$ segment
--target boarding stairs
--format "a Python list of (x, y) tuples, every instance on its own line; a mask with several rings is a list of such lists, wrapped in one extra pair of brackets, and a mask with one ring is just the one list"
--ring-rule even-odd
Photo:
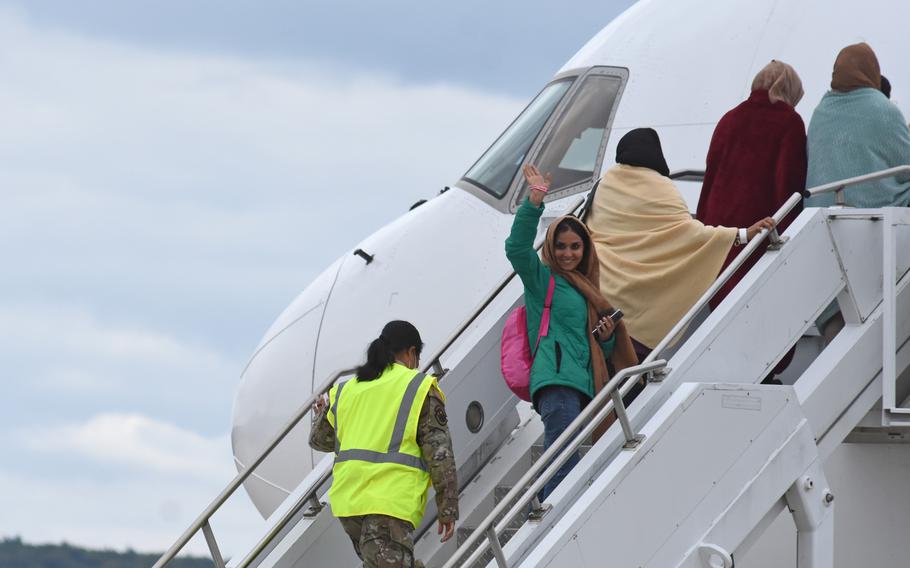
[[(480, 399), (487, 416), (463, 432), (453, 430), (463, 488), (458, 536), (442, 546), (427, 521), (417, 531), (416, 556), (430, 566), (600, 566), (608, 553), (612, 566), (714, 566), (730, 568), (784, 509), (791, 508), (798, 533), (798, 568), (832, 566), (834, 497), (825, 478), (824, 461), (862, 421), (866, 432), (910, 426), (910, 411), (903, 405), (910, 381), (902, 380), (910, 363), (910, 291), (910, 217), (906, 209), (806, 209), (781, 237), (774, 232), (753, 241), (642, 365), (618, 373), (553, 447), (541, 455), (542, 424), (528, 408), (489, 382), (498, 374), (498, 336), (504, 315), (522, 296), (518, 279), (507, 279), (432, 359), (429, 368), (446, 373), (442, 383), (451, 404), (465, 410)], [(328, 455), (270, 517), (268, 530), (244, 558), (232, 560), (231, 566), (358, 566), (349, 542), (323, 501), (332, 465)], [(801, 367), (792, 386), (757, 385), (794, 344), (818, 344), (811, 335), (814, 319), (836, 298), (847, 325), (827, 347)], [(696, 327), (692, 324), (711, 296), (754, 250), (769, 249), (725, 301)], [(242, 473), (158, 563), (162, 567), (197, 531), (203, 531), (218, 566), (223, 564), (208, 520), (245, 478)], [(581, 462), (542, 505), (534, 497), (545, 481), (579, 446), (585, 449)], [(848, 185), (908, 172), (910, 167), (882, 172), (814, 189), (838, 192)], [(612, 410), (620, 420), (593, 446), (585, 447), (593, 428)], [(621, 399), (642, 376), (648, 385), (627, 410)], [(780, 221), (802, 196), (794, 195), (775, 216)], [(324, 391), (338, 376), (327, 379)], [(436, 516), (430, 506), (426, 519)]]

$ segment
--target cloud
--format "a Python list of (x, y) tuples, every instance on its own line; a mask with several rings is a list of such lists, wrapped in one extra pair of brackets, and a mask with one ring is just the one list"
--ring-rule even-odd
[[(163, 478), (158, 474), (121, 476), (111, 479), (88, 479), (78, 476), (45, 476), (25, 475), (0, 467), (0, 484), (9, 489), (0, 492), (0, 506), (5, 512), (0, 518), (0, 536), (20, 536), (29, 543), (55, 543), (64, 542), (94, 548), (131, 549), (160, 553), (174, 542), (227, 483), (231, 472), (225, 470), (223, 479), (217, 482), (195, 476), (170, 476)], [(245, 553), (264, 529), (264, 521), (240, 489), (213, 518), (212, 525), (223, 554), (228, 557)], [(209, 556), (205, 541), (200, 536), (190, 541), (184, 551), (196, 555)]]
[(67, 306), (23, 305), (10, 305), (0, 304), (0, 337), (6, 344), (25, 346), (41, 342), (45, 353), (51, 351), (57, 354), (66, 353), (78, 353), (89, 358), (102, 358), (109, 361), (123, 360), (135, 363), (156, 363), (161, 365), (218, 364), (218, 355), (213, 352), (188, 346), (173, 337), (166, 334), (136, 327), (105, 325), (86, 310)]
[(0, 212), (0, 251), (9, 268), (0, 286), (4, 296), (30, 298), (63, 297), (115, 306), (149, 322), (181, 320), (195, 333), (212, 333), (202, 327), (209, 321), (228, 322), (230, 314), (241, 320), (214, 333), (222, 346), (254, 345), (271, 320), (309, 280), (363, 237), (406, 211), (415, 200), (432, 196), (459, 177), (522, 106), (518, 100), (454, 86), (403, 84), (392, 78), (300, 61), (276, 62), (142, 49), (36, 28), (19, 15), (0, 9), (0, 53), (13, 54), (0, 58), (4, 86), (0, 96), (0, 186), (5, 200)]
[(228, 428), (231, 399), (244, 355), (223, 354), (204, 343), (181, 337), (172, 332), (149, 329), (136, 324), (106, 320), (83, 307), (26, 303), (15, 305), (0, 303), (0, 347), (7, 370), (0, 382), (15, 386), (15, 399), (7, 399), (0, 423), (9, 427), (40, 424), (50, 421), (82, 419), (86, 416), (108, 411), (150, 414), (159, 418), (209, 432), (222, 432)]
[(229, 451), (230, 445), (228, 436), (207, 438), (189, 430), (139, 414), (104, 413), (92, 417), (84, 422), (26, 432), (21, 436), (28, 448), (38, 451), (58, 453), (74, 453), (103, 463), (123, 465), (171, 474), (179, 474), (218, 480), (226, 469), (221, 461)]
[[(53, 468), (25, 474), (0, 466), (0, 485), (8, 490), (0, 491), (0, 507), (15, 514), (0, 516), (0, 536), (20, 535), (29, 542), (66, 542), (97, 548), (132, 549), (161, 552), (168, 547), (235, 475), (228, 435), (206, 437), (179, 426), (139, 414), (101, 413), (83, 421), (48, 427), (19, 429), (15, 444), (35, 454), (43, 454), (53, 458)], [(224, 555), (229, 556), (244, 553), (264, 528), (264, 521), (240, 488), (213, 518), (212, 524)], [(197, 537), (187, 545), (186, 553), (208, 555), (204, 539)], [(56, 470), (64, 471), (66, 475), (55, 475)]]
[[(0, 511), (0, 532), (40, 541), (66, 540), (84, 545), (159, 549), (171, 541), (234, 474), (226, 437), (233, 394), (243, 365), (271, 321), (312, 278), (360, 239), (458, 178), (522, 107), (515, 99), (445, 84), (407, 85), (393, 78), (301, 61), (271, 61), (140, 48), (37, 27), (23, 16), (0, 7), (0, 196), (0, 256), (4, 263), (0, 289), (1, 427), (6, 459), (0, 467)], [(248, 515), (226, 511), (222, 521), (228, 534), (256, 534)], [(247, 497), (238, 495), (236, 507), (252, 509)]]

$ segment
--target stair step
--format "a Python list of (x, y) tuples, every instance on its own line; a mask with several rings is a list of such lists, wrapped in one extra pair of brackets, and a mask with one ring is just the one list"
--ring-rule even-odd
[[(525, 523), (531, 510), (532, 505), (528, 504), (524, 512), (515, 516), (498, 536), (501, 546), (504, 546)], [(499, 504), (514, 487), (507, 485), (495, 486), (493, 493), (494, 506)], [(475, 530), (475, 527), (459, 527), (456, 532), (457, 545), (459, 549)], [(492, 551), (488, 549), (473, 566), (464, 568), (484, 568), (493, 558)], [(530, 454), (532, 462), (536, 462), (544, 452), (542, 443), (531, 446)], [(592, 445), (584, 444), (579, 447), (579, 453), (583, 456), (591, 449)], [(498, 524), (505, 515), (508, 509), (495, 518), (494, 524)], [(479, 543), (466, 552), (466, 556), (470, 555), (480, 544)], [(486, 542), (484, 538), (479, 542)]]
[[(460, 527), (456, 532), (457, 545), (459, 549), (475, 530), (475, 528)], [(493, 558), (492, 550), (488, 548), (482, 556), (472, 565), (464, 568), (484, 568)], [(497, 536), (501, 546), (504, 546), (517, 532), (518, 528), (507, 528)], [(482, 539), (468, 550), (465, 554), (464, 558), (471, 555), (481, 543), (486, 543), (486, 539)]]
[[(530, 513), (531, 508), (529, 503), (524, 512), (516, 515), (512, 519), (507, 526), (508, 529), (518, 529), (525, 523)], [(494, 503), (499, 504), (512, 488), (511, 486), (498, 486), (494, 488)], [(496, 517), (494, 522), (498, 524), (508, 511), (509, 507)]]
[[(531, 452), (530, 452), (532, 463), (536, 463), (543, 454), (544, 453), (543, 444), (536, 444), (531, 446)], [(589, 444), (583, 444), (579, 446), (579, 453), (582, 458), (593, 446)]]

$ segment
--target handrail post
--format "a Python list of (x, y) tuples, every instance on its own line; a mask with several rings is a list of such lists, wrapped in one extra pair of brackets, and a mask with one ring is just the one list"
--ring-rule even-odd
[(780, 250), (790, 237), (782, 237), (779, 232), (776, 224), (771, 230), (768, 238), (769, 244), (767, 248), (769, 250)]
[(216, 568), (225, 568), (225, 563), (221, 554), (216, 540), (210, 524), (208, 520), (206, 520), (202, 527), (202, 530)]
[[(309, 508), (304, 514), (305, 518), (315, 516), (325, 507), (318, 499), (316, 492), (328, 476), (322, 476), (311, 489), (312, 493), (301, 498), (279, 522), (277, 527), (270, 531), (256, 546), (238, 567), (245, 567), (254, 559), (302, 507), (304, 502), (309, 502)], [(443, 367), (440, 358), (468, 328), (478, 316), (508, 284), (515, 275), (514, 270), (475, 310), (441, 346), (431, 360), (430, 365), (424, 368), (424, 373), (431, 368), (438, 379), (449, 371)], [(276, 440), (265, 449), (257, 460), (252, 463), (242, 475), (238, 473), (239, 482), (243, 481), (271, 452), (291, 429), (309, 412), (310, 405), (316, 400), (312, 396), (303, 409), (298, 412), (299, 416), (280, 434)], [(154, 568), (161, 568), (173, 557), (198, 530), (198, 528), (190, 527), (175, 545), (159, 559)], [(320, 395), (330, 388), (335, 381), (343, 375), (353, 373), (357, 369), (349, 369), (337, 373), (330, 381), (321, 386)], [(574, 213), (583, 204), (584, 200), (580, 199), (570, 208)], [(226, 490), (227, 495), (232, 494), (236, 486)]]
[[(594, 398), (566, 428), (530, 469), (524, 473), (507, 494), (477, 526), (476, 532), (470, 535), (444, 564), (442, 568), (455, 568), (455, 566), (470, 566), (487, 550), (483, 543), (489, 527), (503, 531), (519, 512), (525, 510), (525, 506), (536, 498), (536, 494), (545, 484), (564, 464), (577, 449), (580, 444), (607, 416), (611, 409), (611, 401), (607, 399), (614, 390), (629, 377), (634, 377), (666, 366), (665, 359), (641, 364), (621, 370), (596, 394)], [(465, 551), (475, 546), (478, 547), (464, 560)], [(551, 506), (544, 504), (541, 517)]]
[[(222, 568), (224, 563), (219, 551), (208, 519), (284, 439), (309, 411), (309, 406), (316, 400), (313, 396), (298, 413), (248, 467), (235, 478), (158, 561), (154, 568), (165, 566), (201, 528), (205, 536), (217, 568)], [(717, 291), (757, 248), (757, 244), (750, 243), (722, 273), (689, 311), (664, 338), (644, 361), (642, 366), (655, 361), (660, 354)], [(806, 191), (811, 195), (835, 191), (835, 203), (839, 206), (845, 206), (845, 188), (861, 183), (901, 175), (910, 176), (910, 166), (900, 166), (811, 188)], [(431, 363), (431, 367), (439, 377), (446, 373), (439, 359), (477, 317), (508, 284), (514, 276), (514, 271), (493, 292), (443, 345)], [(621, 424), (627, 441), (625, 447), (636, 447), (645, 437), (633, 431), (619, 392), (614, 386), (610, 393), (616, 414)], [(793, 194), (773, 216), (778, 224), (803, 197), (799, 194)], [(786, 240), (775, 228), (769, 232), (763, 229), (756, 241), (762, 240), (766, 235), (770, 237), (770, 248), (779, 248)], [(313, 493), (298, 503), (309, 499), (313, 510), (315, 505), (322, 506), (314, 492), (322, 482), (318, 481)], [(338, 372), (320, 391), (320, 396), (336, 380), (352, 370)], [(657, 371), (648, 377), (649, 382), (659, 382), (663, 377)], [(582, 198), (570, 209), (574, 212), (586, 203)], [(501, 551), (493, 529), (492, 547)], [(505, 567), (505, 560), (496, 557), (500, 566)], [(591, 189), (597, 186), (595, 181)]]
[(897, 417), (898, 412), (896, 359), (897, 343), (896, 339), (897, 323), (896, 303), (897, 291), (897, 248), (894, 210), (886, 207), (882, 230), (883, 234), (882, 283), (883, 298), (882, 303), (882, 384), (883, 388), (882, 397), (882, 424), (887, 426), (891, 425), (891, 419)]
[(644, 374), (648, 383), (661, 383), (669, 374), (672, 369), (668, 367), (664, 367)]
[[(483, 530), (496, 554), (496, 549), (501, 549), (496, 538), (494, 519), (504, 514), (499, 522), (500, 529), (510, 522), (518, 510), (532, 500), (527, 497), (527, 492), (535, 492), (543, 486), (542, 479), (552, 476), (567, 459), (566, 455), (575, 451), (582, 437), (593, 431), (594, 425), (599, 423), (608, 416), (610, 401), (622, 427), (626, 440), (625, 448), (636, 448), (645, 437), (636, 433), (632, 428), (618, 388), (620, 381), (628, 376), (627, 369), (614, 376), (604, 390), (608, 390), (611, 399), (591, 420), (589, 411), (584, 410), (541, 457), (538, 463), (551, 463), (542, 473), (536, 464), (478, 526), (478, 531)], [(772, 231), (764, 230), (746, 246), (718, 277), (712, 285), (637, 367), (638, 375), (644, 373), (648, 382), (660, 383), (671, 371), (663, 360), (658, 361), (658, 357), (714, 295), (752, 254), (766, 237), (770, 237), (770, 248), (782, 245), (788, 238), (780, 236), (776, 228)], [(910, 175), (910, 166), (901, 166), (812, 188), (805, 190), (811, 195), (835, 191), (838, 203), (844, 205), (843, 188), (859, 183), (899, 175)], [(473, 533), (453, 554), (444, 564), (444, 568), (453, 568), (465, 555), (464, 549), (481, 544), (482, 535)], [(804, 197), (802, 193), (793, 193), (774, 215), (775, 222), (780, 223)], [(468, 558), (465, 565), (469, 565), (480, 557), (483, 547), (479, 546)], [(604, 393), (602, 389), (586, 408), (592, 408), (601, 401)], [(576, 434), (576, 423), (580, 418), (591, 422)], [(517, 497), (517, 501), (510, 510), (504, 505)], [(506, 566), (505, 559), (496, 559), (500, 567)], [(568, 444), (561, 452), (553, 452), (554, 447), (561, 447)], [(536, 476), (537, 480), (527, 485), (528, 481)]]
[(497, 564), (501, 568), (509, 568), (505, 558), (504, 553), (498, 539), (494, 526), (490, 525), (485, 531), (486, 537), (490, 543), (490, 547), (492, 551)]
[(622, 448), (627, 449), (632, 449), (636, 447), (645, 439), (644, 435), (635, 433), (628, 418), (623, 401), (618, 389), (614, 389), (610, 395), (614, 405), (614, 410), (621, 425), (626, 441)]
[(320, 513), (323, 509), (324, 505), (318, 498), (318, 497), (314, 491), (310, 496), (308, 500), (309, 506), (307, 510), (303, 514), (304, 517), (309, 518), (314, 517)]
[(835, 204), (842, 207), (846, 205), (845, 200), (845, 186), (842, 186), (835, 191)]
[(336, 373), (311, 394), (307, 402), (300, 407), (295, 415), (260, 453), (257, 458), (247, 465), (244, 471), (238, 473), (235, 477), (197, 518), (193, 523), (157, 561), (152, 568), (162, 568), (168, 564), (198, 532), (211, 517), (243, 483), (300, 422), (310, 411), (313, 403), (340, 377), (353, 373), (356, 369), (345, 369)]

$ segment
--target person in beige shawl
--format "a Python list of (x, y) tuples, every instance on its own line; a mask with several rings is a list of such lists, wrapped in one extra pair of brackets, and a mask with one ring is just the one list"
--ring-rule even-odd
[(647, 356), (714, 282), (733, 246), (744, 244), (761, 230), (774, 228), (773, 218), (763, 218), (747, 229), (707, 226), (693, 219), (683, 198), (671, 180), (656, 131), (649, 128), (631, 130), (618, 143), (616, 165), (606, 172), (596, 190), (588, 223), (600, 263), (600, 291), (611, 303), (624, 311), (626, 324), (640, 360)]

